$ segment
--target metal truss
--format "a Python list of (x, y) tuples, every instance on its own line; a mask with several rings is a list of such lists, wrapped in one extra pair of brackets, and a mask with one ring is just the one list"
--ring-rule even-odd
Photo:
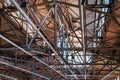
[[(119, 55), (120, 47), (114, 43), (118, 37), (108, 38), (106, 37), (109, 32), (119, 36), (119, 32), (116, 32), (109, 29), (111, 23), (110, 21), (114, 20), (113, 24), (117, 24), (119, 27), (119, 22), (117, 19), (119, 15), (113, 14), (112, 10), (115, 4), (114, 0), (75, 0), (72, 4), (72, 0), (34, 0), (8, 0), (10, 1), (5, 0), (1, 0), (0, 3), (0, 60), (0, 64), (5, 65), (9, 67), (15, 68), (17, 70), (37, 76), (38, 80), (45, 79), (49, 80), (62, 79), (69, 80), (73, 79), (78, 80), (104, 80), (108, 77), (112, 78), (116, 77), (114, 75), (118, 75), (120, 70), (119, 65)], [(111, 73), (113, 76), (110, 77)]]

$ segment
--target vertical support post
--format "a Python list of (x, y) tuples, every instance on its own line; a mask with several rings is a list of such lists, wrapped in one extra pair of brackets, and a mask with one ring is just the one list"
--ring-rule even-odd
[(26, 48), (28, 48), (28, 35), (29, 37), (28, 32), (28, 28), (29, 26), (27, 21), (26, 24)]
[(56, 49), (57, 43), (57, 34), (56, 36), (57, 29), (56, 31), (57, 27), (57, 4), (55, 2), (54, 7), (54, 46)]
[[(61, 36), (62, 34), (61, 39), (61, 47), (62, 49), (66, 47), (64, 47), (65, 43), (65, 39), (64, 30), (64, 25), (62, 23), (61, 27), (61, 31), (60, 32), (62, 33)], [(65, 58), (64, 55), (65, 57), (65, 52), (66, 51), (62, 50), (62, 54), (63, 58)]]
[(82, 4), (82, 1), (84, 0), (79, 1), (81, 0), (78, 0), (80, 6), (79, 9), (80, 18), (82, 31), (81, 30), (82, 36), (82, 42), (83, 54), (84, 62), (83, 60), (84, 64), (84, 79), (86, 80), (86, 52), (85, 39), (85, 32), (84, 19), (84, 4)]

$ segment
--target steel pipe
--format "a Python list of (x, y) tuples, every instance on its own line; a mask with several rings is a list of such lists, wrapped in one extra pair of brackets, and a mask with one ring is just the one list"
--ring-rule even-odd
[(17, 79), (3, 74), (0, 74), (0, 76), (2, 76), (9, 79), (13, 80), (17, 80)]
[(25, 69), (15, 66), (12, 65), (6, 62), (0, 61), (0, 64), (2, 64), (16, 69), (26, 72), (39, 77), (43, 78), (47, 80), (51, 80), (50, 79), (44, 76), (38, 74)]
[(84, 71), (85, 75), (84, 76), (85, 80), (86, 80), (87, 76), (86, 75), (87, 70), (86, 72), (86, 51), (85, 38), (85, 32), (84, 19), (84, 5), (80, 4), (83, 2), (80, 2), (84, 0), (79, 1), (81, 0), (78, 0), (80, 6), (79, 7), (79, 11), (81, 24), (82, 32), (81, 30), (82, 34), (81, 32), (82, 40), (82, 45), (84, 58)]

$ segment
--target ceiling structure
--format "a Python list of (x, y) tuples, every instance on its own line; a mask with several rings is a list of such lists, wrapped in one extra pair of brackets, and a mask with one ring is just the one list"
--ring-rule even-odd
[(0, 0), (0, 79), (5, 80), (114, 80), (120, 73), (120, 42), (120, 0)]

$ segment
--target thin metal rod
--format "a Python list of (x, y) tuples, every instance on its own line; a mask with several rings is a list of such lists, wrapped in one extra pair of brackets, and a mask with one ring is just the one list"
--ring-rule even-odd
[[(86, 47), (87, 50), (90, 51), (103, 50), (113, 50), (111, 49), (116, 50), (120, 50), (120, 47), (102, 47), (92, 48), (88, 48)], [(82, 51), (82, 48), (81, 47), (73, 48), (75, 47), (71, 48), (57, 48), (58, 51), (68, 50), (69, 51), (75, 50), (78, 51)], [(52, 50), (49, 48), (42, 48), (44, 49), (38, 48), (24, 48), (22, 49), (29, 50), (36, 50), (40, 51), (38, 50), (42, 51), (47, 50)], [(0, 48), (0, 51), (7, 51), (14, 50), (18, 50), (20, 49), (16, 48), (12, 47), (14, 48)]]
[[(49, 15), (52, 10), (52, 9), (51, 7), (43, 20), (42, 20), (39, 28), (38, 29), (39, 31), (40, 27), (42, 27), (43, 26)], [(31, 45), (34, 39), (37, 34), (35, 32), (34, 35), (30, 42), (29, 41), (28, 47)], [(28, 10), (30, 11), (29, 8)]]
[(26, 72), (39, 77), (43, 78), (47, 80), (51, 80), (50, 79), (44, 76), (38, 74), (25, 69), (15, 66), (12, 65), (6, 62), (0, 61), (0, 64), (2, 64), (16, 69)]
[(79, 10), (81, 23), (82, 31), (82, 36), (81, 34), (82, 38), (82, 45), (83, 49), (84, 61), (84, 65), (85, 77), (84, 75), (85, 80), (86, 80), (86, 52), (85, 39), (85, 32), (84, 19), (84, 5), (81, 4), (81, 1), (83, 0), (79, 1), (80, 6)]
[(17, 79), (3, 74), (0, 74), (0, 76), (4, 76), (2, 77), (8, 78), (13, 80), (17, 80)]
[(29, 37), (28, 30), (29, 24), (30, 23), (26, 22), (26, 48), (28, 48), (28, 41)]
[(57, 32), (56, 34), (57, 30), (56, 31), (57, 27), (57, 4), (55, 4), (54, 7), (54, 45), (56, 48), (57, 44), (57, 37), (56, 39), (57, 35), (56, 37)]
[(110, 75), (118, 69), (120, 68), (120, 65), (117, 66), (107, 74), (100, 80), (104, 80)]
[(34, 56), (29, 52), (25, 50), (11, 41), (6, 38), (2, 35), (0, 33), (0, 38), (4, 39), (6, 41), (19, 49), (24, 52), (28, 55), (32, 57), (36, 60), (48, 67), (59, 74), (60, 75), (64, 77), (66, 77), (64, 75), (55, 69), (50, 66), (46, 63), (41, 60), (35, 56)]

